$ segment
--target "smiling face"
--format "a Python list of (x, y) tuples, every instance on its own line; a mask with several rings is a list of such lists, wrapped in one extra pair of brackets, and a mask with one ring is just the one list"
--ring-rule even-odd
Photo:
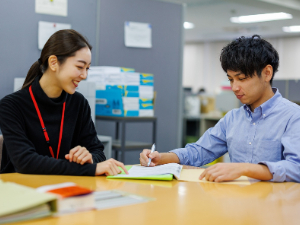
[(86, 79), (91, 62), (91, 52), (89, 48), (85, 47), (77, 51), (74, 56), (68, 57), (65, 61), (65, 62), (60, 65), (59, 63), (55, 74), (56, 80), (57, 85), (63, 90), (70, 94), (74, 94), (76, 88), (81, 80)]
[(230, 82), (232, 90), (238, 99), (244, 104), (249, 105), (252, 111), (259, 106), (269, 99), (274, 95), (270, 84), (270, 80), (272, 77), (272, 66), (268, 65), (261, 71), (261, 78), (256, 73), (251, 77), (236, 71), (227, 70), (227, 76)]

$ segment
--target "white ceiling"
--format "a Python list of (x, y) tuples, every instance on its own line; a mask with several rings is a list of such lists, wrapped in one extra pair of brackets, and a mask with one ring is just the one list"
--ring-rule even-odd
[[(182, 4), (185, 4), (185, 21), (195, 23), (195, 29), (185, 30), (185, 42), (217, 41), (215, 40), (231, 40), (241, 35), (250, 36), (254, 34), (258, 34), (265, 38), (288, 36), (300, 36), (300, 33), (286, 33), (282, 31), (282, 26), (300, 25), (300, 0), (161, 0), (164, 1)], [(293, 15), (293, 19), (285, 20), (245, 24), (236, 24), (230, 22), (230, 17), (235, 16), (249, 15), (265, 13), (271, 13), (274, 12), (285, 12)]]

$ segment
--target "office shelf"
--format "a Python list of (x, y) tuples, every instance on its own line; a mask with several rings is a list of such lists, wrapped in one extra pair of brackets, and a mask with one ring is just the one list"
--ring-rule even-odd
[[(128, 150), (134, 150), (138, 149), (151, 148), (152, 144), (152, 143), (139, 142), (135, 141), (125, 141), (125, 149)], [(113, 149), (118, 149), (118, 150), (122, 148), (121, 143), (121, 141), (119, 140), (113, 140), (113, 144), (112, 145)]]
[[(112, 144), (112, 148), (115, 152), (115, 159), (124, 162), (124, 155), (126, 151), (138, 150), (142, 150), (146, 148), (150, 149), (153, 143), (156, 143), (156, 126), (157, 118), (155, 117), (124, 117), (104, 116), (96, 116), (96, 120), (109, 121), (113, 122), (116, 124), (115, 129), (115, 139)], [(130, 141), (126, 140), (126, 123), (133, 123), (136, 122), (149, 122), (153, 124), (152, 129), (152, 143), (148, 143), (135, 141)], [(119, 131), (119, 125), (121, 125), (121, 129)], [(119, 135), (119, 134), (121, 130), (121, 134), (119, 138)], [(119, 152), (121, 155), (121, 157), (119, 157)]]

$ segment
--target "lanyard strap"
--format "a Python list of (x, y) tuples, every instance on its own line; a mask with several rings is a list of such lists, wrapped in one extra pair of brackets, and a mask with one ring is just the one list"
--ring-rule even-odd
[[(50, 152), (53, 158), (55, 158), (54, 155), (53, 150), (51, 146), (49, 141), (50, 141), (48, 134), (46, 130), (46, 128), (43, 121), (41, 114), (34, 96), (32, 90), (32, 86), (30, 86), (29, 89), (30, 94), (38, 115), (43, 131), (46, 141), (49, 147)], [(57, 150), (57, 154), (56, 159), (58, 159), (61, 143), (62, 136), (63, 130), (64, 117), (65, 109), (65, 103), (67, 102), (64, 102), (63, 106), (61, 122), (60, 128), (59, 141)]]

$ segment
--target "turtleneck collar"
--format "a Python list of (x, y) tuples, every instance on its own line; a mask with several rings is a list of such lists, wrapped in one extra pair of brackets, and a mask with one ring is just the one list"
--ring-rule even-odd
[(66, 101), (68, 95), (63, 89), (61, 96), (53, 99), (48, 97), (41, 87), (39, 81), (41, 77), (42, 76), (37, 76), (33, 82), (32, 85), (32, 89), (34, 96), (36, 100), (39, 104), (43, 104), (56, 106), (61, 105)]

